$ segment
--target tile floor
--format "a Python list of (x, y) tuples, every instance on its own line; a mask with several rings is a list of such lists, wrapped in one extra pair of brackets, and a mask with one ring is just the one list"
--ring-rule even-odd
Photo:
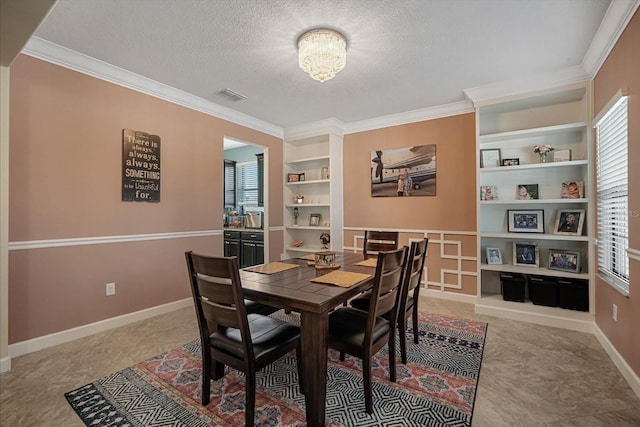
[[(472, 304), (422, 298), (422, 310), (487, 321), (489, 326), (473, 419), (473, 427), (527, 426), (640, 427), (640, 402), (593, 335), (491, 317), (476, 315)], [(198, 337), (196, 320), (191, 308), (177, 311), (13, 359), (12, 370), (0, 375), (0, 426), (84, 426), (64, 399), (63, 393)]]

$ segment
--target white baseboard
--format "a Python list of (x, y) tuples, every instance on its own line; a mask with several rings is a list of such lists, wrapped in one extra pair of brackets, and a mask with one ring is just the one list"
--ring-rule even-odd
[(420, 298), (424, 297), (431, 298), (436, 298), (441, 299), (472, 304), (475, 304), (476, 300), (476, 296), (458, 293), (430, 289), (422, 288), (420, 294)]
[(640, 399), (640, 378), (631, 368), (619, 353), (608, 339), (602, 330), (596, 325), (595, 326), (594, 334), (615, 365), (638, 397)]
[[(193, 305), (192, 298), (188, 298), (180, 300), (154, 307), (100, 321), (63, 331), (9, 345), (9, 370), (10, 368), (10, 358), (17, 357), (30, 353), (105, 331), (176, 310), (188, 307)], [(4, 358), (1, 363), (4, 369)]]
[(1, 359), (0, 360), (0, 373), (3, 373), (9, 371), (11, 368), (11, 357), (6, 357)]
[(485, 304), (475, 304), (475, 312), (479, 314), (536, 324), (589, 333), (594, 333), (594, 323), (587, 313), (580, 317), (581, 312), (576, 315), (576, 319), (564, 316), (558, 316), (542, 313), (538, 313), (527, 311), (516, 310), (508, 308)]

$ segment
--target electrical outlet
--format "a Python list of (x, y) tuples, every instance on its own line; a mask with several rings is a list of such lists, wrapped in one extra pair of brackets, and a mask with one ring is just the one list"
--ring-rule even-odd
[(613, 320), (617, 322), (618, 312), (618, 308), (616, 304), (613, 304), (612, 309), (612, 316)]
[(115, 283), (107, 283), (106, 286), (106, 296), (110, 296), (115, 295), (116, 291), (115, 287)]

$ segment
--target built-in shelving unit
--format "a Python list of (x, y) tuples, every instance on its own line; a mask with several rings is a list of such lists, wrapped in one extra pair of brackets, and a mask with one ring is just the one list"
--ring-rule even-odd
[[(343, 207), (342, 194), (342, 136), (328, 133), (286, 140), (284, 146), (284, 169), (285, 177), (284, 200), (284, 223), (285, 233), (284, 238), (285, 252), (282, 258), (290, 258), (323, 250), (320, 239), (321, 233), (329, 233), (331, 240), (329, 248), (333, 250), (342, 250)], [(289, 174), (304, 176), (304, 180), (289, 182), (288, 178)], [(311, 214), (320, 214), (318, 225), (310, 224)], [(298, 193), (304, 196), (303, 203), (295, 203), (295, 197)], [(292, 246), (296, 241), (302, 241), (301, 246)], [(298, 213), (297, 224), (294, 216), (294, 212)]]
[[(594, 309), (592, 302), (588, 312), (532, 304), (528, 299), (524, 303), (504, 300), (501, 293), (500, 273), (511, 273), (588, 281), (590, 301), (593, 301), (592, 277), (594, 257), (591, 253), (590, 237), (593, 233), (591, 184), (593, 173), (589, 158), (591, 150), (591, 133), (587, 124), (590, 119), (590, 86), (585, 83), (523, 95), (480, 102), (476, 103), (477, 127), (478, 241), (478, 286), (476, 312), (580, 330), (587, 329)], [(508, 226), (508, 210), (543, 210), (542, 233), (524, 232), (510, 232)], [(563, 210), (584, 210), (584, 227), (581, 235), (556, 234), (557, 215)], [(550, 249), (580, 252), (582, 269), (578, 272), (550, 269), (548, 264)], [(513, 264), (513, 246), (514, 242), (532, 244), (538, 247), (538, 267)], [(533, 149), (534, 145), (549, 144), (557, 150), (571, 150), (571, 160), (545, 163), (540, 163)], [(482, 150), (499, 148), (501, 159), (518, 159), (519, 165), (482, 168)], [(562, 183), (582, 181), (584, 185), (584, 197), (572, 199), (562, 197)], [(518, 200), (517, 185), (537, 185), (539, 199)], [(486, 248), (497, 248), (501, 250), (502, 264), (487, 264)], [(481, 200), (481, 186), (490, 186), (497, 190), (497, 200)]]

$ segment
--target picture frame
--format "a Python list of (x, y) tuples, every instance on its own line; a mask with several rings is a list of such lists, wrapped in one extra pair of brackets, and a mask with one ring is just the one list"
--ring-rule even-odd
[(562, 183), (561, 192), (561, 198), (574, 199), (580, 198), (584, 198), (584, 181), (572, 181), (570, 182), (566, 182)]
[(538, 184), (519, 184), (516, 188), (516, 200), (535, 200), (539, 199)]
[(549, 269), (575, 273), (580, 273), (581, 269), (581, 254), (579, 251), (559, 249), (549, 249), (548, 267)]
[(298, 182), (299, 180), (299, 174), (295, 173), (288, 173), (287, 176), (287, 182)]
[(437, 144), (427, 144), (388, 149), (378, 149), (370, 152), (370, 179), (371, 197), (409, 197), (436, 196), (437, 190)]
[(539, 251), (537, 243), (529, 242), (513, 242), (513, 266), (532, 267), (534, 268), (539, 267)]
[(498, 167), (501, 165), (501, 149), (480, 149), (480, 156), (481, 168), (485, 168)]
[(319, 226), (320, 222), (321, 214), (319, 213), (313, 213), (311, 214), (310, 215), (310, 220), (309, 225), (312, 226)]
[(544, 233), (544, 209), (534, 209), (532, 210), (507, 210), (507, 229), (509, 233)]
[(554, 234), (581, 236), (583, 233), (583, 229), (585, 217), (585, 209), (560, 209), (557, 214), (554, 229)]
[(298, 181), (301, 181), (302, 182), (306, 180), (305, 175), (305, 173), (302, 173), (298, 174)]
[(520, 164), (519, 162), (519, 158), (510, 158), (508, 159), (502, 159), (502, 166), (515, 166)]
[(490, 265), (503, 264), (501, 252), (499, 248), (491, 247), (487, 247), (486, 250), (486, 263)]
[(498, 195), (497, 186), (493, 185), (487, 185), (485, 186), (481, 186), (480, 199), (483, 201), (491, 201), (498, 200)]
[(571, 161), (572, 159), (572, 154), (571, 149), (564, 149), (562, 150), (555, 150), (554, 153), (554, 162), (558, 162)]

